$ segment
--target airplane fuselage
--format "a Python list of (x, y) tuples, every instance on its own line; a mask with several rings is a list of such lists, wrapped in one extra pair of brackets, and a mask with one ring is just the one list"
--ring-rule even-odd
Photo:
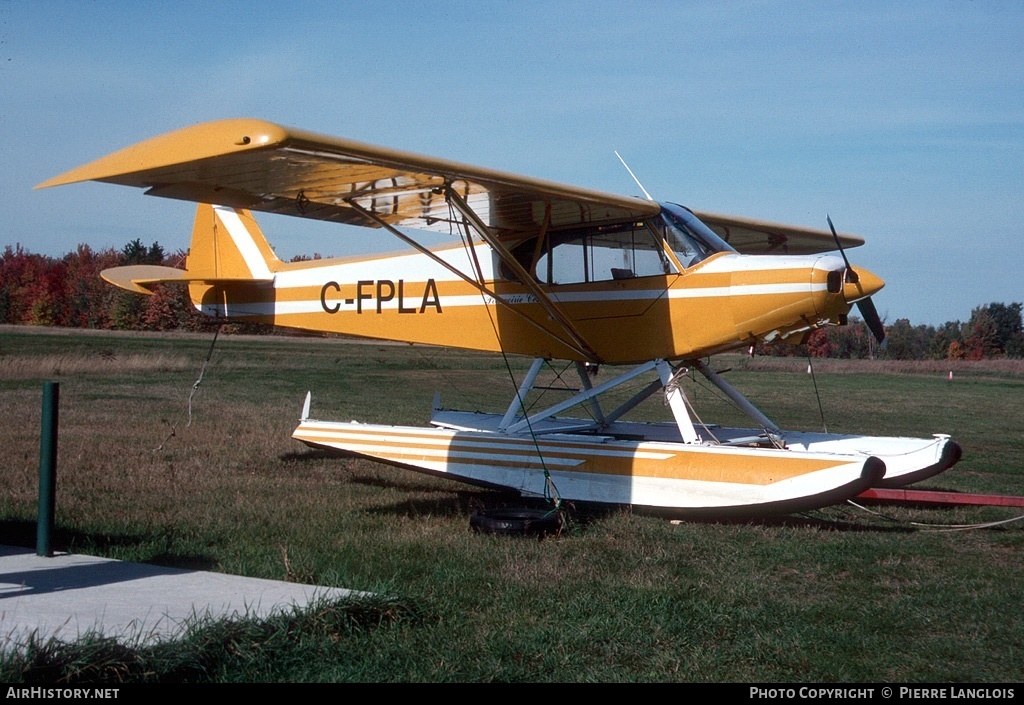
[[(322, 260), (279, 264), (270, 283), (190, 284), (193, 299), (204, 314), (307, 330), (563, 359), (588, 359), (563, 341), (560, 332), (532, 293), (519, 282), (505, 280), (487, 245), (477, 244), (473, 254), (461, 245), (434, 251), (437, 257), (463, 271), (472, 271), (475, 258), (488, 293), (484, 293), (423, 254), (414, 253), (349, 261)], [(618, 364), (657, 358), (674, 359), (699, 357), (799, 333), (824, 324), (837, 322), (850, 308), (830, 273), (844, 271), (843, 261), (834, 255), (784, 256), (719, 253), (679, 272), (605, 281), (542, 285), (543, 291), (561, 308), (603, 363)]]

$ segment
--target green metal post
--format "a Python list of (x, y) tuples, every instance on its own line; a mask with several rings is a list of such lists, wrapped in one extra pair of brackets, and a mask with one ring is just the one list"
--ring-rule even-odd
[(43, 393), (40, 451), (39, 488), (37, 532), (37, 556), (53, 557), (51, 541), (55, 520), (57, 450), (59, 395), (59, 382), (45, 382)]

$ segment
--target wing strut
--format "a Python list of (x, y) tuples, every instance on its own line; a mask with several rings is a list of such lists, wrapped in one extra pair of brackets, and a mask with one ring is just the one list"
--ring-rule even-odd
[(364, 208), (351, 199), (345, 199), (348, 205), (363, 216), (371, 220), (404, 242), (442, 266), (476, 289), (538, 329), (580, 354), (591, 359), (595, 359), (595, 353), (585, 344), (577, 344), (574, 339), (568, 340), (547, 328), (526, 314), (517, 307), (509, 303), (498, 294), (439, 257), (434, 253), (381, 218), (374, 212)]
[(522, 265), (503, 245), (457, 192), (448, 184), (446, 188), (446, 195), (449, 200), (492, 249), (502, 262), (508, 266), (522, 284), (532, 293), (547, 312), (569, 336), (576, 345), (572, 346), (585, 355), (589, 361), (600, 363), (601, 359), (575, 327), (569, 318), (538, 284)]

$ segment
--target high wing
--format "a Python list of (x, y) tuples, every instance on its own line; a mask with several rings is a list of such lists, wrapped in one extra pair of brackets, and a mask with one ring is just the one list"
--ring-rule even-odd
[[(253, 119), (231, 119), (195, 125), (138, 143), (37, 185), (41, 188), (91, 180), (145, 188), (152, 195), (376, 228), (384, 223), (396, 227), (442, 232), (453, 231), (463, 218), (452, 209), (450, 193), (457, 194), (505, 247), (539, 231), (642, 219), (658, 215), (661, 206), (651, 201), (580, 188), (323, 135)], [(830, 232), (698, 212), (698, 216), (741, 252), (803, 254), (836, 249)], [(845, 248), (864, 243), (855, 236), (840, 235)]]
[(251, 119), (234, 119), (195, 125), (136, 144), (44, 182), (38, 188), (90, 180), (147, 188), (146, 194), (371, 227), (381, 226), (360, 211), (368, 211), (391, 226), (447, 232), (462, 220), (445, 197), (449, 189), (460, 196), (500, 240), (507, 241), (543, 229), (643, 219), (657, 214), (661, 208), (652, 202), (568, 186), (308, 132)]
[[(694, 211), (695, 215), (740, 253), (747, 254), (812, 254), (835, 250), (835, 242), (830, 231), (799, 227), (758, 220), (698, 211)], [(839, 239), (844, 249), (864, 245), (864, 240), (857, 235), (839, 234)]]

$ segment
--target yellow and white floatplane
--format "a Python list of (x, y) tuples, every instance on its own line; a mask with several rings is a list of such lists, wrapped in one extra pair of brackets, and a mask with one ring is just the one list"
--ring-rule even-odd
[[(479, 485), (514, 489), (525, 496), (632, 505), (684, 517), (750, 516), (806, 510), (847, 500), (873, 487), (900, 487), (939, 473), (958, 461), (961, 448), (945, 434), (923, 439), (783, 431), (704, 362), (709, 356), (776, 340), (799, 342), (817, 327), (845, 324), (854, 304), (880, 342), (885, 333), (870, 298), (884, 283), (869, 271), (849, 264), (844, 250), (864, 243), (859, 237), (827, 231), (694, 211), (679, 205), (598, 192), (245, 119), (199, 124), (133, 145), (40, 184), (45, 187), (91, 180), (145, 188), (147, 194), (199, 202), (186, 267), (124, 266), (102, 273), (109, 282), (144, 295), (163, 282), (185, 284), (197, 309), (214, 318), (257, 322), (292, 328), (535, 357), (504, 415), (434, 408), (429, 427), (407, 427), (313, 420), (308, 396), (294, 437), (305, 444)], [(399, 255), (289, 262), (279, 261), (253, 218), (253, 212), (268, 212), (366, 227), (392, 234), (411, 248)], [(751, 418), (751, 428), (727, 428), (701, 423), (679, 381), (685, 373), (703, 375)], [(569, 361), (580, 382), (569, 398), (540, 410), (524, 406), (546, 361)], [(670, 422), (626, 422), (624, 415), (653, 395), (662, 395), (673, 416)], [(416, 231), (449, 232), (459, 240), (451, 246), (427, 248), (417, 240)], [(602, 406), (602, 394), (647, 380), (639, 391), (613, 408)], [(596, 384), (596, 368), (612, 378)]]

